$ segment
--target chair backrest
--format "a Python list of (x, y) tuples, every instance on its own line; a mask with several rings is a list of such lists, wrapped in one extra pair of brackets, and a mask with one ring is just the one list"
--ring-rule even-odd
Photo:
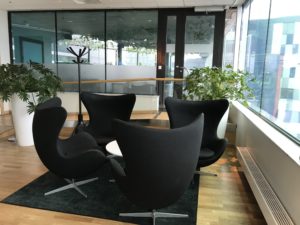
[(54, 107), (60, 107), (62, 104), (62, 102), (60, 98), (58, 97), (54, 97), (44, 102), (37, 105), (36, 109), (38, 110)]
[(114, 124), (114, 129), (117, 141), (122, 153), (125, 164), (125, 169), (131, 191), (128, 191), (129, 198), (137, 204), (149, 209), (154, 208), (161, 208), (173, 203), (181, 196), (188, 186), (194, 174), (198, 160), (203, 127), (203, 114), (194, 121), (188, 125), (177, 129), (160, 129), (148, 128), (118, 120)]
[(32, 128), (35, 147), (39, 157), (45, 166), (53, 173), (61, 177), (75, 179), (86, 176), (100, 167), (105, 161), (105, 155), (100, 150), (95, 139), (91, 135), (86, 132), (80, 132), (71, 136), (70, 138), (60, 140), (59, 135), (67, 116), (67, 112), (61, 105), (60, 99), (55, 98), (41, 104), (37, 107), (34, 115)]
[(88, 112), (90, 119), (88, 126), (90, 132), (97, 136), (112, 136), (112, 123), (114, 119), (120, 119), (125, 121), (129, 121), (135, 102), (136, 98), (135, 94), (115, 95), (112, 96), (95, 94), (86, 92), (82, 92), (80, 96), (82, 101), (86, 108)]
[(56, 174), (61, 174), (61, 169), (60, 165), (63, 165), (63, 159), (60, 153), (57, 148), (57, 143), (60, 131), (64, 123), (67, 116), (66, 110), (60, 106), (61, 101), (55, 98), (48, 101), (39, 105), (36, 109), (33, 120), (32, 128), (33, 136), (35, 147), (40, 158), (43, 163), (48, 169)]
[(218, 139), (217, 134), (217, 129), (221, 119), (228, 108), (229, 104), (228, 100), (224, 99), (216, 100), (194, 101), (182, 100), (169, 97), (165, 99), (165, 104), (167, 112), (169, 117), (170, 123), (171, 128), (177, 128), (188, 124), (196, 118), (202, 113), (205, 115), (204, 127), (202, 143), (202, 147), (207, 147), (217, 139)]

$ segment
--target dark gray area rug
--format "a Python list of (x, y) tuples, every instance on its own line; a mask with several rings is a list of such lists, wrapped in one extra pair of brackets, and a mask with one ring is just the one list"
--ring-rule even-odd
[[(118, 212), (141, 212), (146, 211), (130, 203), (119, 189), (116, 183), (113, 183), (108, 180), (112, 179), (111, 170), (108, 163), (107, 163), (91, 177), (98, 176), (100, 180), (98, 180), (80, 187), (88, 196), (87, 200), (76, 191), (71, 189), (62, 192), (47, 196), (44, 196), (44, 193), (66, 184), (64, 180), (49, 172), (46, 173), (27, 185), (3, 200), (2, 203), (6, 203), (11, 204), (29, 207), (82, 215), (107, 219), (148, 225), (152, 224), (152, 220), (149, 218), (138, 218), (120, 217)], [(168, 225), (172, 224), (177, 225), (195, 225), (196, 223), (198, 196), (199, 176), (195, 176), (189, 187), (177, 202), (169, 207), (158, 210), (163, 212), (180, 213), (188, 214), (190, 218), (158, 218), (156, 221), (158, 225)]]

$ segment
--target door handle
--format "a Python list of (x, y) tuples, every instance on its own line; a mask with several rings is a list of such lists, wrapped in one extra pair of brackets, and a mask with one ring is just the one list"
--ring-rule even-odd
[(181, 69), (179, 70), (182, 74), (184, 70), (188, 73), (186, 74), (189, 75), (189, 71), (190, 72), (188, 68), (183, 66), (176, 65), (175, 67), (178, 69)]
[(179, 72), (182, 73), (184, 68), (184, 67), (177, 65), (174, 67), (177, 69), (179, 69)]

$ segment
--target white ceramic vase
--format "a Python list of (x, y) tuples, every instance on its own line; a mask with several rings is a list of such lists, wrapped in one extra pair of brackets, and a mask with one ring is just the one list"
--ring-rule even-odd
[[(28, 114), (27, 109), (27, 103), (23, 101), (15, 94), (14, 94), (11, 99), (12, 115), (13, 123), (15, 131), (16, 139), (18, 145), (21, 146), (30, 146), (34, 145), (32, 131), (32, 124), (34, 113)], [(30, 94), (31, 99), (32, 98), (32, 94)]]
[(217, 136), (220, 138), (224, 138), (225, 136), (225, 134), (227, 126), (228, 119), (229, 113), (229, 108), (228, 108), (221, 119), (217, 129)]

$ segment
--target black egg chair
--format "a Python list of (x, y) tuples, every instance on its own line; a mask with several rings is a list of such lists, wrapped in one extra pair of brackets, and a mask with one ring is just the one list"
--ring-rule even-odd
[(115, 119), (120, 119), (125, 121), (129, 121), (135, 102), (136, 98), (135, 94), (115, 95), (103, 95), (86, 92), (83, 92), (79, 95), (82, 101), (88, 112), (89, 118), (89, 122), (86, 127), (81, 128), (81, 129), (91, 134), (97, 141), (100, 146), (104, 146), (115, 139), (112, 129), (112, 121)]
[(167, 213), (155, 211), (175, 203), (188, 187), (194, 175), (199, 155), (199, 149), (201, 145), (201, 141), (203, 126), (203, 114), (191, 123), (183, 127), (176, 129), (160, 129), (148, 128), (118, 120), (114, 122), (114, 130), (117, 142), (122, 153), (125, 164), (125, 169), (114, 159), (110, 159), (113, 175), (122, 192), (126, 195), (129, 200), (143, 209), (152, 210), (148, 212), (138, 213), (120, 213), (120, 216), (141, 217), (152, 217), (155, 225), (155, 219), (159, 217), (189, 217), (185, 214)]
[[(167, 112), (169, 117), (170, 123), (170, 128), (178, 128), (184, 126), (192, 121), (196, 118), (203, 113), (205, 117), (204, 122), (204, 126), (202, 142), (198, 163), (197, 165), (198, 169), (208, 166), (212, 164), (218, 160), (222, 155), (226, 148), (227, 144), (226, 138), (219, 138), (217, 135), (217, 130), (219, 123), (229, 106), (229, 102), (225, 99), (215, 100), (195, 101), (191, 101), (172, 98), (170, 97), (165, 99), (165, 104)], [(197, 171), (197, 173), (217, 176), (217, 174), (201, 171)]]
[(39, 157), (43, 163), (49, 170), (51, 172), (60, 177), (64, 178), (69, 184), (54, 190), (45, 193), (45, 195), (49, 195), (72, 188), (76, 190), (85, 197), (87, 196), (78, 186), (97, 180), (97, 177), (77, 182), (75, 182), (75, 179), (83, 178), (97, 170), (107, 160), (104, 154), (93, 137), (85, 131), (74, 135), (66, 139), (60, 139), (59, 136), (60, 131), (67, 117), (67, 112), (61, 105), (61, 100), (56, 97), (37, 106), (33, 120), (32, 130), (35, 147)]

